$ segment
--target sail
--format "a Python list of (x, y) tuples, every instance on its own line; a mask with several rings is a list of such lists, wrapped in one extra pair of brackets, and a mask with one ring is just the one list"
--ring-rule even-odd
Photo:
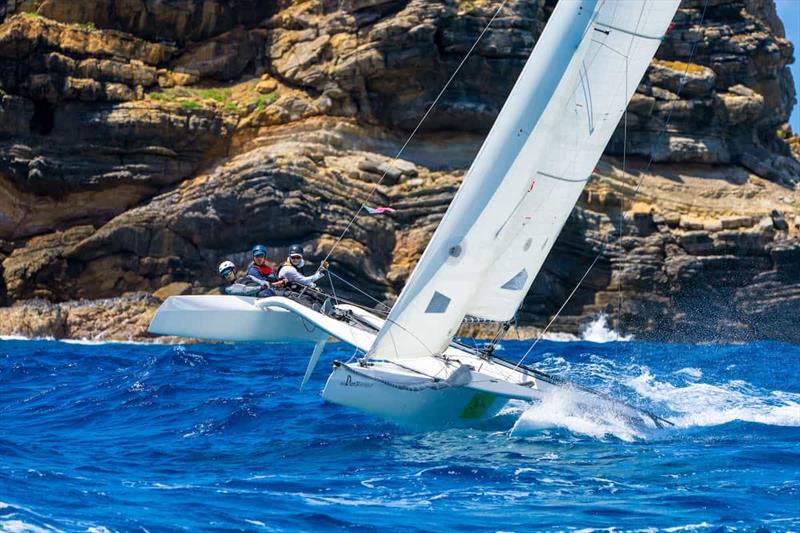
[(467, 314), (491, 320), (510, 320), (528, 291), (625, 110), (678, 7), (679, 0), (563, 0), (558, 3), (512, 91), (449, 208), (369, 352), (370, 357), (388, 359), (427, 356), (443, 352)]

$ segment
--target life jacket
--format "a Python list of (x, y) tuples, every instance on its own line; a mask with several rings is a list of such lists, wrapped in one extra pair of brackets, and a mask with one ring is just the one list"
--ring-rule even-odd
[(267, 265), (260, 266), (253, 263), (251, 266), (257, 269), (262, 275), (267, 276), (272, 274), (273, 270), (271, 266)]

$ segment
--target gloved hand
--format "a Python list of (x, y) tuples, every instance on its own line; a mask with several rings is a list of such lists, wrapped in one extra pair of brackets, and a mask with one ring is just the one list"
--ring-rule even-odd
[(318, 271), (320, 272), (324, 272), (328, 269), (329, 265), (328, 261), (322, 261), (319, 267)]

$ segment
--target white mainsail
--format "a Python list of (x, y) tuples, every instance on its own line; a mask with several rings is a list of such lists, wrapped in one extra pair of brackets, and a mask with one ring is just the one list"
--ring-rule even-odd
[(529, 289), (626, 108), (677, 9), (680, 0), (560, 0), (513, 89), (453, 201), (368, 354), (372, 358), (392, 359), (430, 356), (444, 352), (466, 314), (492, 320), (511, 320)]

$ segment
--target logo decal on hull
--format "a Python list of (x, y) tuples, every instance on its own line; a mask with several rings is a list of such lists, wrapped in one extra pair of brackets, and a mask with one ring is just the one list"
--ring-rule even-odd
[(362, 387), (367, 388), (371, 387), (375, 384), (362, 381), (354, 380), (349, 373), (346, 378), (343, 382), (340, 382), (341, 385), (349, 387)]

